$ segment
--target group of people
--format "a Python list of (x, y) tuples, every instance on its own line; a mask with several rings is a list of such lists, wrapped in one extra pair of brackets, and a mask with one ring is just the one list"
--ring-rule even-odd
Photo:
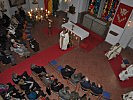
[(23, 92), (19, 92), (19, 90), (15, 88), (15, 86), (10, 83), (6, 83), (8, 84), (0, 84), (0, 100), (11, 100), (16, 99), (21, 100), (19, 99), (23, 100), (21, 99), (26, 99)]
[[(83, 100), (87, 100), (87, 96), (85, 93), (84, 95), (80, 97), (78, 92), (74, 91), (71, 92), (69, 88), (70, 87), (65, 87), (63, 83), (58, 81), (57, 77), (56, 79), (54, 75), (51, 75), (45, 71), (47, 70), (42, 66), (38, 66), (34, 64), (32, 64), (31, 67), (32, 73), (34, 73), (36, 77), (37, 75), (45, 85), (46, 87), (46, 91), (49, 96), (51, 95), (51, 92), (58, 93), (59, 97), (60, 97), (64, 100), (79, 100), (77, 99)], [(66, 78), (68, 77), (71, 78), (71, 77), (75, 71), (74, 70), (76, 69), (73, 69), (73, 71), (72, 68), (69, 70), (68, 71), (68, 75), (66, 70), (66, 72), (63, 72), (66, 74), (63, 74), (65, 79)], [(71, 67), (67, 65), (66, 67), (69, 68)], [(74, 82), (75, 82), (75, 80), (73, 80)], [(79, 76), (81, 75), (76, 75)], [(72, 71), (71, 73), (71, 70), (72, 70)], [(76, 83), (77, 81), (76, 79)]]
[(32, 77), (27, 74), (27, 72), (25, 72), (21, 75), (19, 75), (15, 73), (12, 74), (12, 78), (13, 82), (19, 86), (21, 90), (23, 90), (25, 92), (25, 96), (30, 100), (40, 99), (38, 100), (40, 100), (46, 97), (46, 93), (45, 95), (42, 89), (41, 91), (41, 88), (38, 84)]
[(30, 52), (27, 47), (27, 41), (29, 42), (30, 46), (31, 49), (36, 52), (39, 51), (39, 43), (32, 37), (31, 33), (31, 29), (33, 25), (32, 22), (33, 21), (29, 19), (22, 7), (21, 8), (20, 7), (10, 19), (6, 14), (2, 13), (2, 18), (0, 18), (0, 28), (1, 26), (0, 33), (0, 61), (1, 61), (3, 65), (8, 64), (16, 65), (16, 63), (14, 55), (11, 53), (13, 52), (17, 53), (20, 57), (25, 57), (25, 58), (29, 57), (31, 53)]
[(64, 79), (68, 79), (71, 80), (72, 83), (76, 85), (79, 81), (80, 82), (81, 88), (85, 91), (91, 90), (93, 92), (90, 92), (96, 96), (100, 94), (102, 94), (103, 90), (102, 86), (100, 84), (96, 85), (95, 82), (90, 83), (90, 79), (89, 81), (88, 77), (83, 76), (82, 73), (80, 73), (74, 74), (74, 73), (76, 69), (74, 69), (68, 65), (66, 65), (65, 68), (61, 69), (61, 73)]

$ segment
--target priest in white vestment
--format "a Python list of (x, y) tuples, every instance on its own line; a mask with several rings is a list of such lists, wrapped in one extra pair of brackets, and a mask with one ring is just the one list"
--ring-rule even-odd
[(117, 44), (111, 47), (110, 49), (106, 54), (105, 52), (105, 56), (109, 59), (107, 60), (112, 60), (110, 59), (117, 57), (115, 56), (119, 55), (122, 49), (122, 48), (118, 42)]
[(60, 48), (63, 50), (67, 50), (67, 47), (69, 43), (69, 34), (64, 28), (63, 30), (60, 34), (60, 38), (59, 42), (60, 44)]
[(131, 77), (133, 77), (133, 64), (130, 65), (130, 66), (125, 69), (127, 70), (123, 70), (119, 75), (120, 80), (123, 81), (127, 80)]
[(133, 100), (133, 91), (129, 91), (131, 92), (128, 92), (122, 95), (122, 99), (125, 100)]

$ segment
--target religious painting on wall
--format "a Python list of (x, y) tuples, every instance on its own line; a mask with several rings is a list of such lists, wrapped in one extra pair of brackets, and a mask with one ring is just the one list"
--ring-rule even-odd
[(21, 5), (26, 4), (26, 0), (9, 0), (10, 7), (12, 7)]
[(103, 20), (111, 22), (113, 18), (116, 11), (116, 9), (118, 5), (120, 0), (106, 0), (105, 3), (105, 4), (102, 14), (102, 18)]
[(132, 11), (133, 7), (131, 7), (122, 3), (120, 3), (120, 4), (117, 11), (113, 21), (113, 25), (114, 24), (122, 28), (124, 28)]
[(89, 5), (89, 9), (88, 9), (90, 14), (93, 15), (97, 15), (98, 13), (101, 1), (102, 0), (90, 0)]

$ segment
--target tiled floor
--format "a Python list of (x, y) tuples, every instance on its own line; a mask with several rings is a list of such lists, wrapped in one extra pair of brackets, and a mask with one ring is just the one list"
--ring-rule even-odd
[[(112, 100), (121, 100), (121, 94), (131, 90), (133, 90), (133, 88), (121, 88), (117, 79), (117, 78), (113, 72), (109, 63), (104, 55), (104, 51), (108, 50), (109, 49), (111, 45), (105, 42), (102, 43), (91, 51), (90, 52), (86, 52), (86, 51), (78, 47), (66, 54), (58, 58), (57, 60), (60, 64), (64, 66), (67, 64), (77, 69), (76, 72), (76, 73), (80, 72), (87, 76), (92, 81), (90, 82), (94, 82), (102, 84), (104, 89), (105, 90), (111, 93), (111, 96)], [(47, 27), (47, 22), (45, 21), (41, 23), (37, 23), (33, 29), (32, 30), (33, 35), (35, 38), (40, 44), (40, 51), (41, 51), (59, 42), (59, 35), (52, 36), (48, 36), (42, 31), (44, 27)], [(122, 51), (122, 55), (124, 58), (128, 58), (130, 62), (133, 62), (133, 50), (129, 48), (126, 48), (126, 49)], [(53, 27), (60, 27), (63, 20), (64, 19), (62, 19), (64, 15), (63, 13), (59, 13), (57, 18), (52, 18), (53, 20)], [(53, 70), (49, 68), (46, 69), (50, 72), (51, 72), (59, 78), (59, 80), (66, 84), (67, 84), (65, 80), (61, 78), (60, 77), (56, 72), (53, 72)], [(0, 70), (3, 71), (11, 67), (10, 65), (4, 66), (3, 67), (0, 63)], [(18, 63), (24, 60), (24, 58), (19, 58), (15, 53), (16, 58)], [(39, 83), (43, 86), (43, 89), (45, 89), (42, 83), (37, 79)], [(91, 96), (91, 100), (96, 100), (96, 98)], [(83, 93), (81, 90), (79, 91), (80, 95), (83, 95)], [(74, 86), (70, 86), (72, 90), (74, 90)], [(57, 98), (57, 96), (52, 96), (52, 98)], [(34, 53), (32, 52), (32, 54), (36, 54)]]

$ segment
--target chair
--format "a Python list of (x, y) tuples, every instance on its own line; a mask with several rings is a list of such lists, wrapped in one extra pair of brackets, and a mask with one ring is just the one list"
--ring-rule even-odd
[(101, 100), (111, 100), (110, 97), (110, 93), (106, 91), (103, 91), (102, 96), (103, 99)]

